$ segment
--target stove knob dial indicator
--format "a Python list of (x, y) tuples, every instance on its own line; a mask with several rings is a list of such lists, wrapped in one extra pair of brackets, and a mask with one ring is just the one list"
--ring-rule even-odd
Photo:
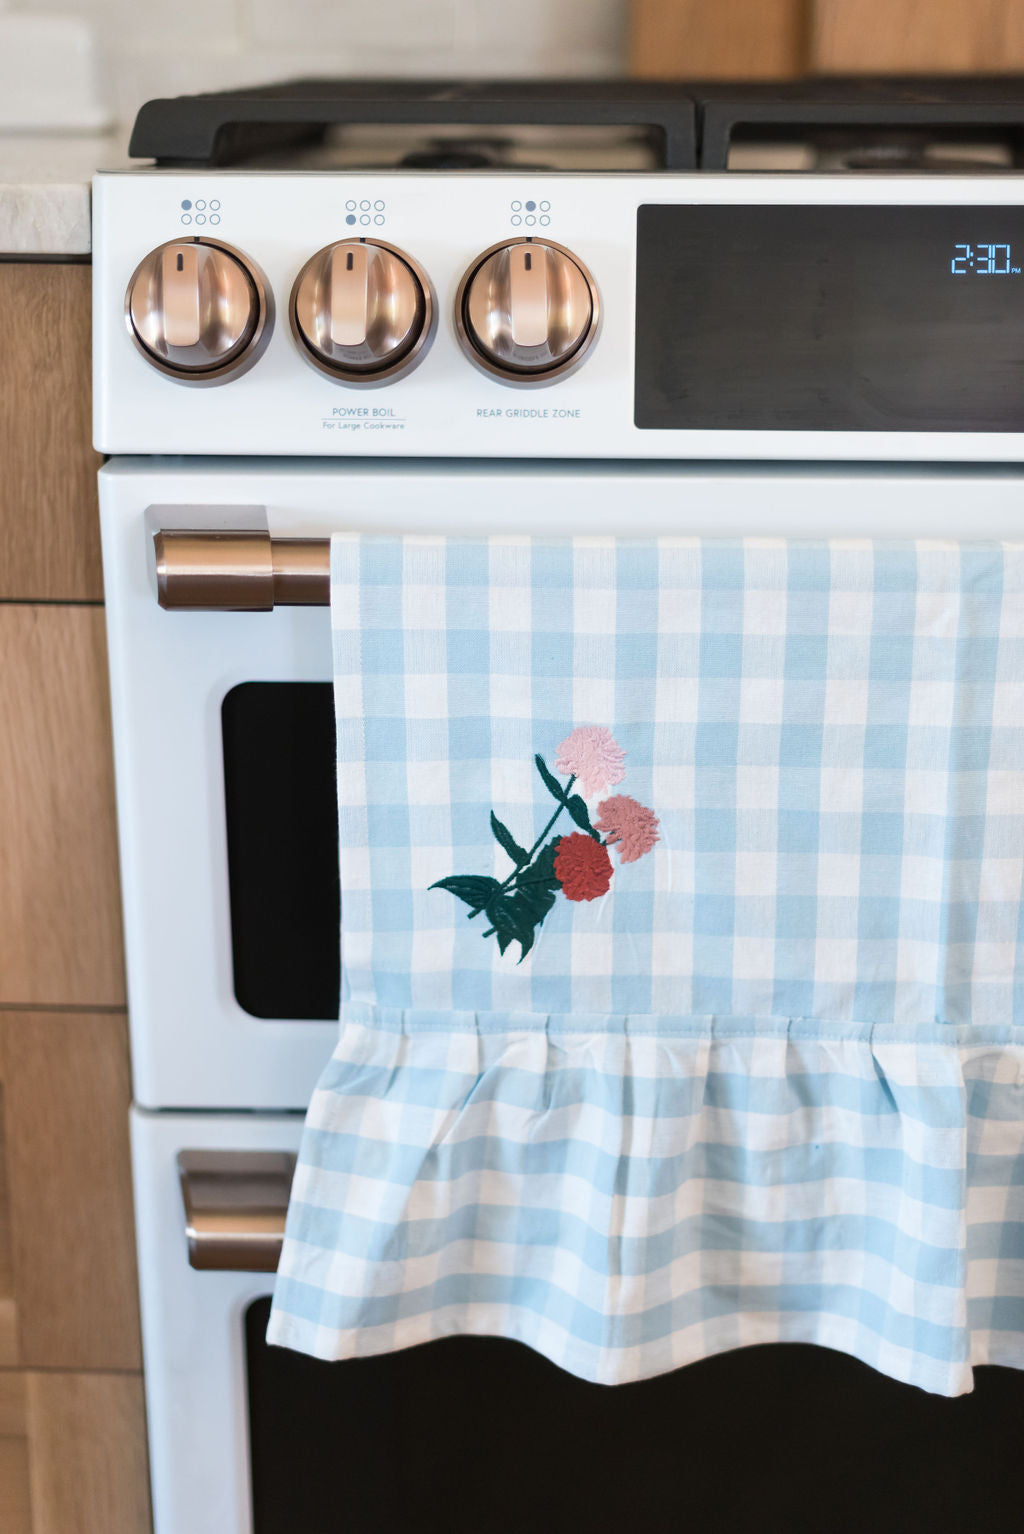
[(148, 254), (133, 273), (126, 295), (126, 317), (130, 335), (147, 362), (180, 382), (220, 383), (250, 367), (263, 350), (272, 329), (272, 307), (266, 282), (253, 262), (230, 246), (202, 239), (169, 241)]
[(365, 386), (391, 382), (421, 361), (433, 336), (436, 309), (428, 277), (407, 254), (383, 242), (360, 239), (337, 242), (318, 251), (302, 268), (293, 287), (290, 307), (293, 332), (306, 360), (338, 382)]
[(475, 364), (507, 384), (541, 385), (557, 380), (580, 365), (596, 337), (600, 313), (595, 281), (577, 256), (554, 242), (527, 238), (503, 243), (485, 252), (464, 275), (456, 300), (456, 329), (464, 351)]

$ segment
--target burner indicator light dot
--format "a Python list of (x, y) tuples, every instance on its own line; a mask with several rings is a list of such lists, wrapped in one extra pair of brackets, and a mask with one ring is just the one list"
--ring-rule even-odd
[(374, 223), (377, 225), (383, 225), (385, 222), (385, 217), (381, 214), (377, 214), (374, 219)]
[(190, 211), (192, 207), (192, 202), (188, 199), (182, 200), (180, 205), (183, 211)]
[(209, 222), (213, 225), (218, 225), (221, 221), (219, 214), (211, 214), (209, 218)]
[(511, 210), (513, 213), (517, 213), (521, 212), (522, 204), (520, 201), (513, 201), (511, 204)]
[(538, 221), (541, 226), (549, 226), (551, 221), (550, 217), (547, 215), (542, 215)]
[(356, 209), (357, 205), (355, 201), (350, 199), (346, 201), (345, 206), (347, 211), (353, 211)]
[(511, 219), (512, 226), (520, 226), (522, 223), (522, 218), (517, 215), (513, 215)]
[(219, 212), (221, 205), (219, 200), (214, 199), (209, 202), (209, 208), (211, 212)]
[(197, 200), (195, 204), (195, 208), (197, 212), (206, 209), (206, 204), (205, 200)]
[(206, 214), (197, 214), (195, 220), (196, 224), (202, 225), (206, 223)]
[(345, 223), (349, 225), (354, 225), (357, 221), (356, 215), (350, 212), (346, 217)]
[(365, 212), (369, 210), (371, 206), (370, 200), (362, 200), (359, 205), (360, 210)]
[(362, 214), (359, 221), (361, 225), (368, 225), (371, 223), (371, 219), (370, 215), (366, 214)]
[(533, 213), (536, 209), (536, 201), (530, 200), (525, 203), (525, 208), (528, 213)]
[(550, 207), (551, 205), (549, 201), (540, 201), (539, 208), (542, 214), (550, 211)]
[(535, 226), (537, 221), (536, 217), (532, 215), (528, 215), (525, 219), (525, 224), (528, 226)]
[(381, 213), (385, 208), (385, 202), (382, 200), (378, 200), (374, 202), (374, 210)]
[(192, 222), (192, 216), (188, 212), (182, 215), (180, 222), (184, 225), (190, 225)]

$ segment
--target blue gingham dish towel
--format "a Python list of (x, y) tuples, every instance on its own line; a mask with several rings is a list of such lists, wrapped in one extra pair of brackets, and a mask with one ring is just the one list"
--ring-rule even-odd
[(1024, 545), (995, 544), (337, 536), (332, 543), (332, 585), (343, 921), (341, 1040), (309, 1106), (268, 1338), (325, 1359), (374, 1354), (457, 1332), (517, 1337), (584, 1379), (611, 1383), (642, 1378), (731, 1347), (777, 1340), (815, 1342), (851, 1353), (889, 1375), (947, 1395), (970, 1390), (974, 1363), (1024, 1364)]

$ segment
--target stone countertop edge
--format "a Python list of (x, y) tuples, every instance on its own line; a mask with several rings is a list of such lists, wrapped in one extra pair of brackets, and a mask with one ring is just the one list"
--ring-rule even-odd
[(96, 170), (126, 168), (127, 132), (104, 134), (0, 134), (0, 259), (87, 258), (91, 252), (91, 179)]

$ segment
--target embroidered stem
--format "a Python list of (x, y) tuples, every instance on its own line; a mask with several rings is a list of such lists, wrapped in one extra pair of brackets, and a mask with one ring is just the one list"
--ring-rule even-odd
[(506, 883), (514, 879), (527, 868), (565, 807), (576, 776), (574, 773), (568, 780), (562, 795), (560, 804), (529, 852), (527, 862), (522, 869), (517, 869)]
[[(520, 875), (528, 869), (534, 857), (544, 842), (548, 834), (564, 809), (576, 778), (575, 773), (569, 777), (562, 794), (561, 799), (555, 812), (529, 851), (526, 863), (512, 872), (492, 895), (490, 899), (503, 892), (515, 884)], [(472, 919), (485, 908), (481, 906), (468, 913), (468, 919)], [(482, 934), (485, 937), (491, 935), (495, 929), (492, 928)]]

